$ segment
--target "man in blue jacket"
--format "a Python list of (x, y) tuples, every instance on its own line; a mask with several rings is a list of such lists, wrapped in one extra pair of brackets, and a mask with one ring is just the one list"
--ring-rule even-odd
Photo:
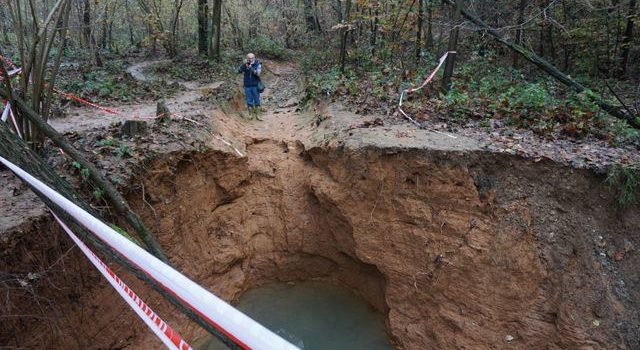
[(248, 120), (250, 120), (255, 116), (256, 120), (263, 121), (260, 117), (260, 94), (258, 87), (260, 80), (261, 69), (262, 69), (261, 63), (256, 60), (254, 53), (249, 53), (243, 65), (240, 66), (237, 72), (244, 74), (244, 91), (249, 114)]

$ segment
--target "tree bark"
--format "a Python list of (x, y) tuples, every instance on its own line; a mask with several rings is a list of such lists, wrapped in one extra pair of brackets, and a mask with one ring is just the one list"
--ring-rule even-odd
[(91, 15), (91, 11), (90, 0), (84, 0), (83, 25), (85, 41), (88, 43), (90, 50), (92, 58), (92, 62), (95, 66), (99, 67), (103, 67), (103, 64), (99, 49), (96, 44), (96, 41), (92, 30)]
[[(523, 36), (523, 29), (522, 27), (524, 23), (525, 17), (524, 19), (525, 11), (527, 4), (527, 0), (520, 0), (518, 8), (518, 16), (516, 24), (517, 27), (516, 32), (515, 43), (522, 46)], [(513, 63), (514, 68), (518, 68), (519, 62), (519, 53), (514, 52), (512, 57)]]
[(422, 54), (422, 38), (423, 34), (424, 12), (424, 0), (418, 0), (418, 17), (417, 21), (416, 42), (416, 64), (419, 65), (421, 60)]
[(427, 2), (428, 25), (427, 28), (427, 35), (425, 47), (430, 51), (433, 47), (434, 40), (433, 35), (433, 6), (432, 1), (434, 0), (426, 0)]
[(221, 37), (221, 30), (222, 8), (222, 0), (213, 0), (212, 27), (212, 40), (210, 48), (209, 56), (216, 60), (220, 60), (221, 56), (221, 47), (220, 43)]
[(303, 2), (304, 10), (304, 14), (307, 32), (312, 32), (316, 30), (316, 19), (314, 13), (314, 11), (313, 0), (304, 0)]
[(637, 14), (636, 9), (637, 0), (630, 0), (626, 26), (622, 41), (621, 64), (621, 76), (625, 76), (628, 71), (628, 64), (633, 36), (635, 19)]
[(448, 48), (449, 54), (445, 65), (443, 81), (442, 85), (442, 89), (447, 93), (451, 88), (451, 80), (453, 75), (455, 64), (457, 46), (459, 30), (460, 20), (460, 16), (462, 9), (462, 0), (455, 0), (455, 8), (453, 18), (453, 27), (450, 33)]
[(340, 61), (340, 69), (341, 73), (344, 73), (346, 66), (347, 53), (348, 35), (350, 31), (349, 25), (351, 2), (351, 0), (346, 0), (344, 19), (343, 26), (341, 30)]
[(208, 33), (208, 0), (198, 0), (197, 4), (198, 26), (198, 53), (201, 55), (206, 55), (208, 51)]

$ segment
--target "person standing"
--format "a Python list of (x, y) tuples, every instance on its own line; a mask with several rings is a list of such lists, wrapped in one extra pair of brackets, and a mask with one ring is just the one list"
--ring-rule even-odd
[(260, 93), (258, 86), (260, 83), (260, 77), (262, 66), (260, 62), (256, 60), (254, 53), (248, 53), (244, 63), (239, 68), (237, 72), (244, 74), (244, 92), (249, 114), (248, 120), (252, 120), (254, 116), (257, 120), (262, 121), (260, 114)]

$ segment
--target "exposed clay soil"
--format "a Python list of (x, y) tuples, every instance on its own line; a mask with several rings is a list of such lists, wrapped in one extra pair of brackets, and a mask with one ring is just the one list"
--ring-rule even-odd
[[(216, 137), (185, 121), (155, 129), (149, 136), (123, 141), (135, 147), (136, 157), (120, 163), (109, 153), (89, 153), (113, 177), (125, 177), (122, 186), (133, 206), (156, 234), (175, 267), (231, 303), (248, 289), (266, 282), (317, 279), (348, 286), (386, 316), (389, 333), (399, 349), (640, 349), (640, 253), (638, 207), (617, 208), (613, 192), (603, 185), (603, 177), (587, 169), (576, 169), (550, 156), (526, 158), (486, 149), (482, 138), (451, 137), (384, 120), (380, 126), (376, 116), (357, 116), (336, 105), (320, 105), (305, 111), (298, 104), (300, 76), (293, 65), (273, 63), (273, 75), (269, 78), (265, 122), (247, 122), (237, 115), (242, 102), (239, 90), (226, 105), (217, 107), (203, 99), (177, 105), (185, 115), (209, 124)], [(1, 256), (5, 299), (1, 304), (5, 321), (0, 334), (0, 344), (33, 348), (155, 348), (161, 346), (51, 222), (32, 196), (9, 176), (0, 176), (3, 191), (17, 191), (15, 204), (0, 207), (16, 216), (26, 208), (37, 211), (22, 220), (4, 221)], [(191, 341), (205, 335), (154, 293), (119, 268), (119, 273), (156, 311)], [(80, 130), (79, 144), (90, 149), (91, 142), (82, 143), (93, 131)], [(64, 161), (51, 162), (64, 171)], [(237, 148), (242, 157), (220, 139)]]

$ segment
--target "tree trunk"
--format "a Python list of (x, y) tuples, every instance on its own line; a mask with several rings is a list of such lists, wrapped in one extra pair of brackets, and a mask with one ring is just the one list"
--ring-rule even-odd
[(102, 30), (100, 40), (100, 46), (103, 50), (107, 48), (107, 43), (108, 21), (108, 14), (109, 16), (108, 7), (109, 3), (105, 3), (104, 10), (102, 18)]
[[(524, 18), (528, 0), (520, 0), (518, 8), (518, 16), (516, 25), (517, 27), (516, 32), (515, 43), (522, 46), (523, 36), (523, 27), (525, 18)], [(512, 57), (513, 63), (514, 68), (518, 68), (519, 62), (519, 53), (514, 52)]]
[(125, 7), (126, 15), (128, 26), (129, 41), (131, 46), (137, 46), (135, 40), (134, 41), (133, 25), (133, 21), (131, 9), (130, 5), (129, 0), (125, 0), (124, 3), (125, 3)]
[(206, 55), (208, 51), (208, 0), (198, 0), (197, 5), (198, 29), (198, 53), (201, 55)]
[[(460, 13), (470, 21), (482, 29), (496, 40), (517, 52), (524, 58), (562, 83), (571, 88), (578, 93), (586, 91), (586, 87), (565, 74), (557, 68), (535, 53), (520, 45), (508, 41), (497, 31), (491, 28), (479, 18), (467, 10), (463, 9)], [(627, 123), (635, 128), (640, 128), (640, 118), (632, 115), (627, 115), (621, 111), (619, 107), (607, 103), (602, 97), (597, 95), (590, 89), (590, 94), (588, 95), (594, 103), (611, 115), (617, 118), (627, 121)], [(443, 0), (446, 4), (454, 5), (453, 0)]]
[(347, 53), (348, 35), (350, 31), (349, 25), (351, 24), (349, 22), (350, 16), (351, 0), (346, 0), (344, 20), (343, 25), (344, 25), (341, 31), (340, 61), (340, 69), (341, 73), (344, 73), (346, 66)]
[(628, 69), (628, 64), (633, 36), (635, 19), (636, 17), (636, 8), (637, 0), (630, 0), (626, 26), (622, 41), (621, 63), (620, 72), (621, 76), (626, 76)]
[(170, 25), (170, 36), (168, 46), (168, 51), (169, 56), (173, 58), (177, 55), (178, 45), (177, 31), (178, 23), (180, 16), (181, 9), (183, 4), (183, 0), (175, 0), (174, 5), (174, 9), (172, 19)]
[(432, 0), (426, 0), (427, 2), (428, 23), (427, 30), (427, 34), (426, 43), (425, 47), (430, 51), (433, 47), (434, 42), (433, 33), (433, 7)]
[(84, 0), (83, 25), (85, 41), (89, 45), (91, 58), (93, 64), (98, 67), (102, 67), (103, 64), (98, 47), (97, 47), (95, 38), (92, 31), (91, 14), (90, 0)]
[(220, 60), (221, 56), (221, 30), (222, 8), (222, 0), (213, 0), (212, 26), (212, 40), (210, 48), (209, 56), (216, 60)]
[(379, 10), (376, 8), (374, 12), (374, 17), (372, 22), (371, 37), (370, 41), (371, 43), (371, 53), (372, 57), (375, 57), (376, 48), (377, 42), (378, 26), (379, 20), (378, 22)]
[(314, 15), (314, 11), (313, 0), (304, 0), (303, 2), (304, 10), (304, 14), (307, 32), (312, 32), (316, 30), (316, 20)]
[(450, 33), (448, 48), (449, 54), (445, 65), (443, 81), (442, 85), (442, 89), (447, 93), (451, 88), (451, 80), (453, 76), (454, 71), (458, 38), (460, 21), (460, 16), (462, 8), (462, 0), (455, 0), (455, 8), (453, 18), (453, 27)]
[(423, 34), (424, 12), (424, 0), (418, 0), (418, 18), (417, 22), (416, 43), (416, 64), (419, 65), (421, 60), (422, 54), (422, 38)]
[(10, 17), (5, 14), (6, 10), (4, 6), (0, 4), (0, 18), (3, 18), (1, 26), (2, 26), (2, 31), (3, 45), (7, 46), (8, 47), (11, 45), (10, 40), (8, 34), (10, 26), (9, 18)]

